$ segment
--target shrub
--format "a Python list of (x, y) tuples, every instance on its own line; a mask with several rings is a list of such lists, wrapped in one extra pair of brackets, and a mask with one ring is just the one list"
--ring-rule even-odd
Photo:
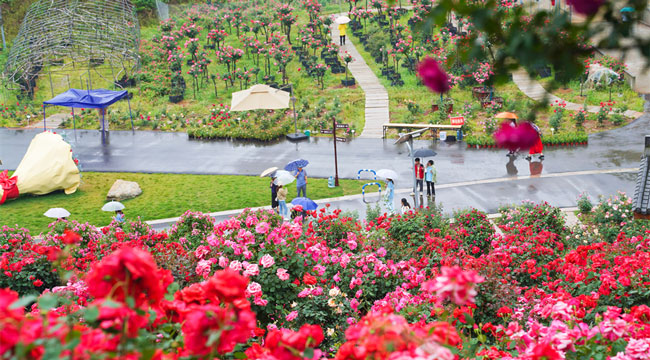
[(577, 204), (580, 212), (584, 214), (585, 213), (589, 213), (593, 209), (593, 205), (591, 202), (589, 197), (587, 193), (583, 193), (578, 197)]
[(505, 232), (518, 232), (520, 226), (525, 226), (530, 228), (534, 234), (546, 231), (557, 234), (562, 234), (566, 232), (564, 216), (559, 208), (552, 206), (546, 202), (535, 204), (531, 202), (523, 202), (521, 205), (512, 207), (503, 207), (499, 209), (501, 216), (497, 221)]
[(169, 233), (169, 241), (176, 241), (183, 245), (184, 249), (195, 249), (200, 245), (207, 245), (206, 238), (213, 230), (214, 226), (214, 219), (209, 215), (198, 212), (194, 212), (187, 210), (171, 228), (168, 233)]
[(454, 213), (454, 223), (452, 228), (456, 231), (462, 242), (462, 246), (470, 253), (476, 256), (480, 253), (484, 253), (490, 250), (491, 244), (491, 239), (495, 232), (492, 224), (489, 220), (484, 212), (473, 209)]

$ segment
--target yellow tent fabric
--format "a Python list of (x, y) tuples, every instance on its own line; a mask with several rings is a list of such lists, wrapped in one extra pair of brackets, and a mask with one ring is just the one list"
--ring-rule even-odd
[(28, 194), (43, 195), (58, 190), (64, 190), (66, 194), (75, 193), (80, 183), (80, 172), (72, 157), (71, 147), (60, 135), (49, 132), (44, 132), (35, 136), (22, 160), (13, 175), (17, 178), (17, 186), (20, 194)]
[(346, 34), (347, 24), (339, 24), (338, 27), (338, 31), (339, 29), (340, 36), (346, 36)]

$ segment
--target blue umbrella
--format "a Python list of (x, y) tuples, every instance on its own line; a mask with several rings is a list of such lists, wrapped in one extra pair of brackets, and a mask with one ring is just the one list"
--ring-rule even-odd
[(309, 210), (307, 211), (315, 210), (318, 208), (318, 204), (316, 203), (312, 200), (308, 198), (304, 197), (296, 197), (298, 198), (294, 198), (291, 202), (291, 204), (295, 206), (298, 205), (302, 206), (303, 210)]
[(284, 169), (287, 171), (297, 171), (298, 167), (299, 167), (303, 168), (309, 164), (310, 163), (306, 160), (302, 159), (297, 159), (287, 164)]
[(625, 7), (620, 10), (621, 13), (626, 12), (635, 12), (635, 8), (631, 7)]

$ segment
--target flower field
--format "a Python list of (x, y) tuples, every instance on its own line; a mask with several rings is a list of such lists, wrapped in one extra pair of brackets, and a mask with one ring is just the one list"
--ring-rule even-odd
[[(231, 94), (259, 83), (292, 92), (297, 100), (295, 105), (299, 128), (313, 131), (331, 126), (332, 118), (349, 125), (351, 130), (358, 131), (363, 128), (363, 92), (360, 88), (343, 86), (341, 80), (345, 79), (344, 61), (337, 56), (338, 46), (331, 44), (328, 25), (332, 23), (323, 13), (323, 7), (330, 4), (309, 0), (290, 5), (273, 2), (228, 2), (217, 4), (184, 4), (174, 8), (171, 19), (142, 27), (139, 53), (142, 65), (137, 72), (117, 75), (109, 66), (95, 66), (92, 71), (57, 72), (56, 66), (48, 65), (43, 71), (53, 73), (52, 77), (40, 77), (34, 99), (21, 99), (16, 106), (6, 98), (0, 110), (0, 126), (22, 126), (42, 118), (41, 102), (72, 87), (86, 88), (86, 80), (81, 84), (79, 78), (90, 77), (90, 87), (123, 88), (134, 94), (131, 100), (135, 125), (139, 129), (171, 131), (187, 131), (191, 137), (204, 139), (229, 138), (269, 141), (281, 138), (293, 129), (293, 110), (289, 108), (282, 110), (230, 112)], [(131, 124), (127, 102), (120, 102), (108, 109), (107, 118), (111, 129), (130, 129)], [(64, 122), (61, 127), (72, 128), (76, 124), (77, 128), (99, 129), (98, 113), (90, 109), (76, 109), (74, 118)], [(70, 109), (47, 109), (47, 114), (66, 112)]]
[[(490, 146), (493, 133), (498, 126), (493, 116), (502, 111), (514, 112), (522, 119), (535, 120), (548, 140), (549, 145), (577, 144), (584, 134), (619, 127), (631, 120), (621, 115), (627, 109), (642, 110), (643, 101), (620, 76), (612, 84), (616, 99), (610, 111), (600, 116), (579, 111), (558, 110), (557, 104), (536, 108), (536, 102), (525, 95), (512, 80), (512, 74), (498, 78), (493, 70), (502, 50), (500, 42), (483, 41), (483, 36), (469, 18), (451, 15), (444, 26), (438, 27), (430, 24), (436, 17), (430, 13), (436, 9), (436, 4), (426, 0), (411, 1), (412, 9), (407, 9), (378, 0), (369, 2), (366, 8), (356, 2), (351, 9), (353, 41), (366, 62), (389, 92), (391, 123), (417, 123), (450, 124), (449, 117), (463, 116), (466, 120), (464, 131), (471, 145)], [(604, 102), (612, 103), (607, 86), (586, 84), (587, 77), (584, 73), (574, 79), (563, 79), (563, 70), (544, 67), (546, 72), (538, 71), (542, 76), (535, 78), (556, 95), (579, 104), (598, 105)], [(497, 8), (491, 10), (509, 19), (500, 26), (507, 32), (508, 23), (518, 21), (528, 28), (533, 27), (533, 16), (526, 13), (520, 18), (515, 10), (521, 8), (521, 2), (497, 2)], [(596, 60), (593, 53), (584, 59), (584, 66), (599, 63), (622, 74), (625, 65), (605, 57)], [(441, 78), (438, 86), (427, 80), (433, 60), (447, 76)], [(472, 49), (472, 44), (483, 42), (480, 50)], [(425, 85), (436, 92), (436, 95), (426, 91)]]
[(546, 204), (525, 204), (502, 209), (498, 234), (483, 212), (472, 210), (456, 213), (451, 221), (434, 208), (400, 216), (359, 221), (326, 209), (309, 213), (304, 223), (300, 218), (284, 223), (273, 213), (247, 211), (220, 224), (200, 213), (187, 212), (169, 231), (157, 233), (138, 221), (100, 228), (71, 221), (54, 222), (45, 237), (34, 240), (26, 230), (3, 227), (0, 233), (0, 300), (0, 353), (6, 358), (141, 359), (449, 359), (468, 358), (491, 359), (647, 359), (650, 345), (649, 233), (646, 222), (631, 219), (631, 202), (623, 195), (603, 200), (589, 211), (590, 222), (572, 229), (566, 226), (561, 211)]

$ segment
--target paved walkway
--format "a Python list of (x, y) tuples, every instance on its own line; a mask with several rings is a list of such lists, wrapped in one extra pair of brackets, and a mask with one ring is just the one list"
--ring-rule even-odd
[[(349, 70), (356, 82), (364, 91), (366, 100), (365, 105), (365, 123), (364, 128), (360, 136), (362, 138), (382, 138), (383, 134), (383, 129), (382, 125), (389, 122), (389, 102), (388, 93), (377, 77), (367, 64), (350, 40), (349, 35), (346, 39), (346, 44), (340, 48), (340, 53), (348, 53), (355, 59), (349, 65)], [(339, 43), (339, 31), (336, 24), (331, 25), (332, 41), (337, 44)]]
[[(58, 113), (50, 116), (46, 118), (46, 127), (49, 129), (58, 129), (60, 124), (67, 119), (71, 118), (71, 115), (67, 113)], [(42, 117), (31, 122), (26, 128), (31, 129), (43, 129)]]
[[(566, 103), (566, 109), (572, 111), (577, 111), (583, 109), (583, 105), (566, 101), (548, 92), (538, 81), (530, 78), (525, 69), (519, 69), (513, 73), (513, 81), (525, 95), (536, 101), (541, 101), (548, 98), (549, 103), (552, 104), (557, 101), (560, 102), (565, 101)], [(626, 110), (624, 113), (625, 116), (633, 118), (637, 118), (644, 114), (639, 112), (630, 110)], [(586, 111), (593, 113), (598, 113), (600, 108), (597, 106), (592, 105), (587, 107)]]

